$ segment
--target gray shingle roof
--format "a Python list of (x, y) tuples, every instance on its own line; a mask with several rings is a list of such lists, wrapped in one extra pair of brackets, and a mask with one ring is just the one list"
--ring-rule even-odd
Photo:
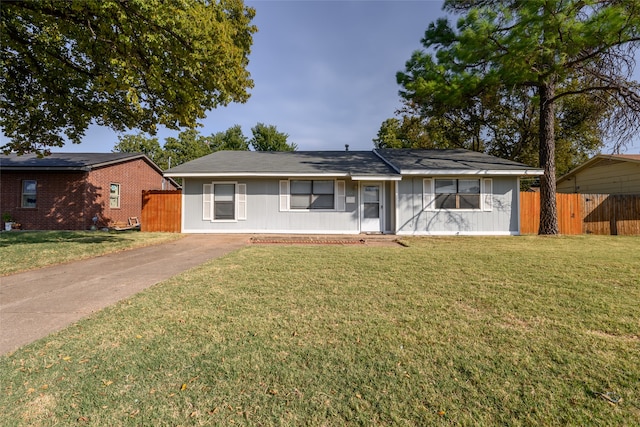
[(371, 151), (311, 151), (277, 152), (231, 151), (219, 151), (172, 168), (167, 171), (165, 175), (177, 177), (191, 175), (259, 175), (282, 176), (307, 175), (356, 176), (393, 176), (397, 174), (394, 170), (383, 162)]
[(426, 150), (404, 149), (387, 149), (370, 151), (307, 151), (283, 152), (219, 151), (167, 170), (165, 174), (172, 177), (201, 176), (286, 176), (305, 175), (349, 176), (353, 177), (399, 179), (401, 175), (421, 174), (426, 175), (464, 174), (483, 173), (518, 175), (540, 175), (542, 170), (519, 163), (468, 150)]
[(375, 151), (401, 174), (432, 174), (488, 172), (529, 172), (533, 174), (542, 173), (540, 169), (531, 167), (524, 164), (473, 151), (461, 149), (440, 150), (392, 149), (381, 149)]
[[(0, 169), (7, 170), (43, 170), (88, 171), (94, 168), (139, 158), (145, 158), (147, 157), (140, 153), (53, 153), (48, 156), (39, 159), (36, 154), (15, 155), (17, 154), (0, 155)], [(161, 171), (154, 163), (154, 167)]]

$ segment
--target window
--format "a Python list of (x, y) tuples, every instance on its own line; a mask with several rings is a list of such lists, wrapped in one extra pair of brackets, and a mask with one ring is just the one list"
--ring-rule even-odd
[(435, 179), (435, 209), (480, 209), (480, 179)]
[(290, 209), (321, 209), (330, 210), (334, 209), (335, 196), (334, 191), (334, 181), (330, 180), (292, 180), (290, 183)]
[(493, 211), (493, 178), (473, 179), (465, 179), (445, 178), (441, 179), (425, 178), (423, 181), (423, 207), (426, 211), (455, 209), (466, 210), (474, 210)]
[(235, 220), (235, 184), (214, 184), (213, 189), (214, 193), (213, 198), (213, 220)]
[(110, 208), (120, 208), (120, 184), (112, 183), (110, 185), (110, 196), (109, 200)]
[(33, 180), (23, 180), (22, 183), (22, 197), (21, 208), (36, 208), (36, 203), (37, 197), (36, 199), (37, 189), (37, 181)]
[(203, 197), (202, 201), (203, 213), (203, 219), (213, 221), (226, 221), (247, 220), (247, 207), (246, 184), (241, 184), (224, 182), (220, 183), (203, 184)]

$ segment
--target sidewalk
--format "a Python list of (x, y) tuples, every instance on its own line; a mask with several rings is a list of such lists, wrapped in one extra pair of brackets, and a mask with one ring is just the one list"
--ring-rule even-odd
[(187, 235), (181, 239), (163, 244), (140, 248), (7, 276), (0, 278), (0, 355), (4, 354), (61, 329), (90, 314), (193, 267), (242, 247), (249, 243), (249, 235)]

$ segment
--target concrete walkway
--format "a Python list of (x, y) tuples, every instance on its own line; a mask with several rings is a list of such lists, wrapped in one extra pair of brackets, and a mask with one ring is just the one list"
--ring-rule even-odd
[(249, 235), (188, 235), (176, 241), (107, 255), (7, 276), (0, 278), (0, 355), (7, 353), (65, 327), (96, 311), (193, 267), (237, 249), (249, 243)]

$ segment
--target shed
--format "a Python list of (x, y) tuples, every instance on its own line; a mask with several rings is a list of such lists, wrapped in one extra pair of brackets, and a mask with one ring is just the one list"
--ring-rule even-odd
[(609, 155), (599, 154), (557, 180), (557, 192), (562, 193), (607, 194), (640, 194), (640, 154), (616, 155)]

